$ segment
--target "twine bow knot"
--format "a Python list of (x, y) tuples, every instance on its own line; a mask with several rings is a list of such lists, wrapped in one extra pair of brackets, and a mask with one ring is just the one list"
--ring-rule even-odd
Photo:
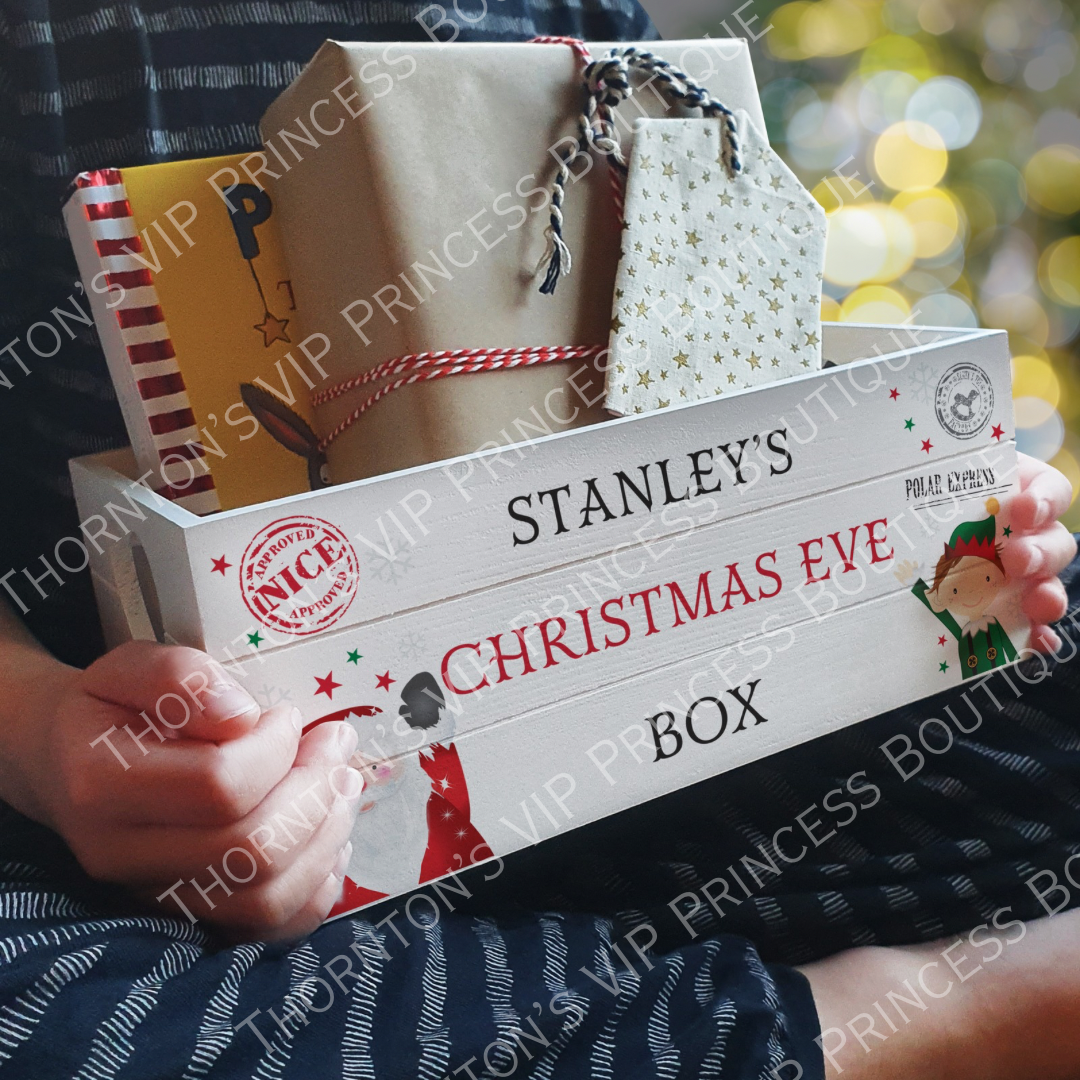
[(558, 169), (551, 188), (549, 225), (547, 231), (549, 243), (541, 268), (546, 264), (546, 272), (540, 291), (545, 294), (553, 294), (562, 275), (571, 273), (572, 256), (563, 236), (565, 192), (571, 177), (571, 166), (578, 158), (594, 150), (606, 157), (612, 176), (612, 187), (620, 223), (622, 219), (622, 195), (628, 168), (615, 123), (615, 109), (633, 94), (630, 78), (630, 69), (642, 71), (670, 103), (701, 110), (705, 118), (722, 118), (722, 160), (730, 178), (742, 170), (733, 113), (690, 76), (653, 53), (632, 47), (613, 49), (608, 56), (593, 61), (583, 42), (572, 39), (536, 39), (569, 44), (586, 64), (584, 72), (585, 104), (578, 123), (578, 136), (574, 145), (560, 153)]

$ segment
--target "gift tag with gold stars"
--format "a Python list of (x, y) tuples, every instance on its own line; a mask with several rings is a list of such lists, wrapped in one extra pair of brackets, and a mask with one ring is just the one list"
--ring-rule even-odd
[(762, 384), (821, 367), (820, 295), (826, 232), (825, 213), (741, 110), (736, 115), (741, 171), (730, 175), (721, 154), (721, 119), (639, 120), (629, 165), (622, 250), (616, 285), (605, 407), (619, 414), (644, 412)]

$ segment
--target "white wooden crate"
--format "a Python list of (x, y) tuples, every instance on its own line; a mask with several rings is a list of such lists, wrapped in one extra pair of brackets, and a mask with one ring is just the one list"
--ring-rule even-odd
[[(351, 878), (375, 895), (393, 895), (473, 861), (517, 848), (950, 686), (964, 678), (956, 643), (895, 573), (898, 562), (913, 560), (927, 579), (957, 523), (985, 519), (987, 498), (1003, 499), (1016, 477), (1009, 357), (1003, 332), (831, 325), (824, 327), (824, 359), (838, 366), (772, 385), (201, 519), (131, 483), (131, 457), (121, 452), (76, 460), (71, 468), (83, 521), (115, 523), (107, 504), (124, 508), (125, 540), (90, 549), (99, 606), (111, 644), (136, 635), (200, 647), (227, 664), (264, 705), (291, 700), (309, 723), (351, 711), (367, 758), (387, 761), (355, 832)], [(1018, 650), (1028, 643), (1014, 596), (1005, 595), (996, 613)], [(428, 830), (437, 806), (451, 824)]]

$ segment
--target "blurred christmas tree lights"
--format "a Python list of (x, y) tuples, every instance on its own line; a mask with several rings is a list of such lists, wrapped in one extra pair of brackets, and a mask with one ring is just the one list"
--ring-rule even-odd
[[(1001, 327), (1011, 335), (1019, 449), (1057, 465), (1080, 490), (1080, 142), (1077, 0), (995, 0), (796, 0), (785, 4), (756, 0), (740, 7), (740, 21), (749, 37), (761, 34), (752, 46), (770, 139), (828, 212), (830, 225), (823, 316), (833, 320)], [(741, 33), (726, 10), (696, 28), (719, 38)], [(1067, 524), (1080, 529), (1080, 502), (1074, 501)]]

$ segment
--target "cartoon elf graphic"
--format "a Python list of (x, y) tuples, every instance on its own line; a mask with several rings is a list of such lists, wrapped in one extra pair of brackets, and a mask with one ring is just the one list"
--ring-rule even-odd
[[(1000, 509), (997, 499), (991, 498), (985, 503), (989, 517), (980, 521), (962, 523), (955, 528), (934, 571), (933, 583), (929, 587), (921, 577), (913, 584), (912, 591), (958, 641), (959, 658), (964, 679), (975, 677), (1016, 659), (1016, 649), (996, 618), (987, 614), (1007, 580), (996, 538), (996, 515)], [(897, 567), (896, 575), (902, 584), (908, 585), (917, 568), (912, 562), (906, 562)]]

